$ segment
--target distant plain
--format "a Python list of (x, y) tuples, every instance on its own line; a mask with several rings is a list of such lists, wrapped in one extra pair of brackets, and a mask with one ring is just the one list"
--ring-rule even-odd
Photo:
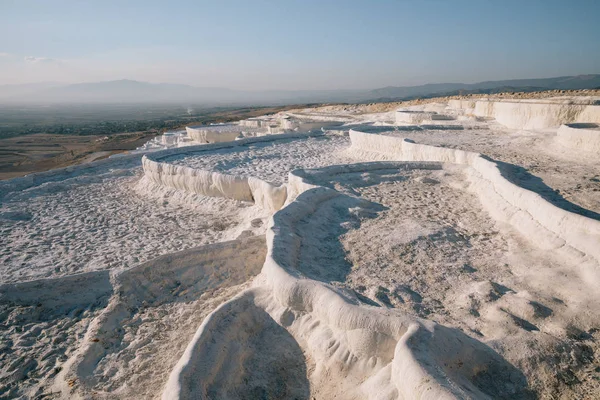
[(34, 105), (7, 105), (0, 108), (0, 180), (91, 161), (135, 149), (162, 132), (178, 129), (192, 123), (215, 123), (232, 121), (289, 109), (298, 106), (262, 107), (203, 107), (174, 105), (134, 104), (57, 104), (48, 106)]

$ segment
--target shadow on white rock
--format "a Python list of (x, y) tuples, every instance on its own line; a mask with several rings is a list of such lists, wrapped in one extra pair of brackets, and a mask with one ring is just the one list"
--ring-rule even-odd
[[(183, 313), (180, 319), (173, 315), (173, 326), (164, 326), (152, 317), (155, 309), (158, 316), (168, 312), (184, 313), (184, 309), (171, 307), (176, 304), (187, 305), (192, 313), (196, 310), (204, 310), (194, 305), (206, 292), (222, 302), (228, 297), (220, 298), (217, 294), (220, 288), (234, 287), (249, 281), (259, 272), (265, 256), (265, 244), (264, 235), (199, 247), (159, 257), (114, 276), (114, 293), (105, 309), (92, 321), (81, 346), (67, 361), (53, 388), (68, 396), (85, 395), (92, 392), (99, 396), (108, 396), (124, 392), (130, 384), (126, 374), (113, 372), (112, 382), (105, 382), (104, 371), (114, 365), (125, 370), (129, 368), (127, 359), (139, 357), (139, 353), (149, 344), (162, 338), (171, 330), (177, 331), (177, 325), (199, 323), (202, 319), (188, 321)], [(155, 370), (163, 370), (178, 358), (177, 353), (162, 355), (163, 365), (156, 366)], [(136, 337), (131, 338), (131, 332), (137, 332)], [(153, 383), (161, 387), (161, 381)], [(142, 324), (151, 324), (144, 328)], [(186, 340), (185, 336), (178, 340)]]
[(222, 305), (205, 320), (172, 373), (163, 393), (162, 399), (309, 399), (310, 391), (305, 358), (301, 347), (287, 330), (279, 324), (261, 307), (255, 304), (255, 297), (258, 291), (254, 290), (246, 292)]

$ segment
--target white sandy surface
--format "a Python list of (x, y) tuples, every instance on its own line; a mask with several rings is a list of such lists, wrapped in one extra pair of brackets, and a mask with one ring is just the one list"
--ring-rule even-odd
[(405, 171), (385, 170), (339, 175), (331, 181), (311, 181), (371, 201), (369, 205), (360, 206), (336, 197), (322, 206), (308, 219), (300, 221), (298, 233), (303, 239), (303, 250), (300, 254), (300, 270), (311, 278), (352, 290), (364, 304), (395, 309), (459, 329), (474, 338), (488, 344), (525, 373), (533, 390), (546, 399), (562, 395), (587, 398), (598, 390), (595, 368), (599, 365), (592, 355), (598, 351), (598, 332), (595, 327), (600, 319), (600, 296), (590, 294), (595, 290), (571, 259), (539, 250), (509, 226), (496, 223), (482, 208), (476, 196), (469, 192), (461, 167), (447, 167), (440, 170), (421, 170)]
[[(401, 127), (397, 130), (391, 130), (382, 134), (408, 138), (420, 143), (481, 153), (495, 160), (510, 164), (506, 166), (509, 175), (521, 186), (530, 188), (561, 204), (563, 208), (592, 217), (600, 218), (600, 162), (596, 156), (574, 151), (561, 146), (555, 142), (556, 130), (529, 131), (509, 130), (492, 121), (485, 124), (475, 121), (449, 121), (446, 125), (464, 127), (461, 130), (428, 129), (412, 130)], [(566, 200), (562, 202), (557, 194)], [(587, 213), (582, 208), (591, 211)], [(568, 201), (574, 205), (568, 205)]]
[(309, 138), (287, 139), (270, 142), (257, 143), (214, 151), (207, 154), (199, 152), (195, 155), (175, 156), (163, 159), (160, 161), (178, 165), (184, 165), (192, 168), (223, 172), (232, 174), (257, 177), (275, 184), (285, 183), (288, 171), (300, 168), (317, 168), (323, 166), (353, 162), (352, 157), (346, 156), (343, 152), (350, 144), (349, 137), (338, 135), (325, 135)]
[(136, 187), (140, 172), (137, 168), (133, 176), (107, 177), (98, 182), (53, 182), (15, 194), (3, 202), (0, 215), (4, 216), (0, 223), (0, 272), (4, 282), (10, 282), (63, 275), (100, 269), (125, 269), (163, 254), (233, 238), (235, 229), (245, 221), (240, 216), (241, 210), (252, 213), (251, 206), (223, 199), (204, 198), (194, 202), (178, 202), (169, 197), (148, 196), (148, 191)]
[[(94, 398), (103, 399), (174, 398), (285, 398), (402, 399), (431, 394), (437, 398), (491, 398), (595, 399), (600, 391), (600, 301), (595, 260), (566, 245), (539, 247), (545, 238), (526, 237), (516, 226), (495, 217), (493, 205), (476, 190), (470, 166), (435, 162), (374, 163), (348, 151), (350, 139), (342, 134), (349, 126), (333, 128), (323, 136), (284, 139), (169, 155), (159, 162), (191, 167), (190, 175), (202, 170), (259, 178), (279, 186), (288, 199), (277, 215), (250, 202), (208, 197), (162, 186), (145, 177), (137, 159), (128, 163), (103, 161), (92, 167), (2, 186), (0, 214), (0, 398)], [(447, 109), (445, 103), (434, 103), (413, 108), (452, 116), (419, 126), (391, 126), (395, 112), (378, 105), (345, 105), (293, 111), (294, 117), (324, 121), (343, 120), (381, 135), (398, 136), (426, 144), (478, 152), (500, 162), (502, 176), (564, 209), (598, 221), (600, 210), (598, 159), (563, 148), (554, 139), (557, 130), (511, 130), (494, 122)], [(174, 168), (158, 166), (159, 173), (176, 173)]]

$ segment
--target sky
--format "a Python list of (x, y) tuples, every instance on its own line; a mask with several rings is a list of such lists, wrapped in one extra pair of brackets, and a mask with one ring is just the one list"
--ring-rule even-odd
[(124, 79), (249, 90), (266, 89), (366, 89), (445, 82), (473, 83), (481, 81), (600, 73), (600, 0), (472, 0), (399, 0), (391, 1), (339, 0), (204, 1), (104, 0), (0, 0), (0, 85), (40, 82), (74, 83)]

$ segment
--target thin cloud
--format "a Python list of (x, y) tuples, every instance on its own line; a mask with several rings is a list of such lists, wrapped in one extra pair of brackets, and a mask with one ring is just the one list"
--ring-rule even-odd
[(28, 56), (24, 58), (25, 62), (32, 63), (41, 63), (54, 62), (55, 60), (51, 58), (44, 57), (40, 57)]
[(4, 52), (0, 52), (0, 57), (10, 57), (11, 55), (11, 54)]

